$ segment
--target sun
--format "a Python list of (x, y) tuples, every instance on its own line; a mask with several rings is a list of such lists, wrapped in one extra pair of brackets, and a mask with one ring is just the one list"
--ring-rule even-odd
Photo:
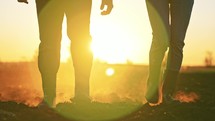
[[(92, 37), (91, 50), (93, 53), (95, 59), (98, 59), (104, 61), (108, 63), (126, 63), (129, 58), (129, 54), (130, 56), (132, 51), (131, 50), (135, 47), (131, 46), (134, 44), (129, 41), (131, 40), (133, 40), (128, 37), (128, 33), (125, 37), (126, 32), (123, 28), (117, 25), (117, 26), (112, 25), (111, 23), (110, 25), (106, 24), (105, 26), (100, 26), (101, 22), (100, 24), (98, 20), (92, 27), (91, 25), (91, 33)], [(62, 35), (61, 50), (61, 62), (66, 62), (71, 55), (70, 54), (70, 41), (66, 34), (66, 23), (64, 18), (63, 25)], [(101, 31), (101, 30), (105, 30), (106, 31)]]
[(91, 33), (93, 41), (92, 42), (91, 48), (94, 55), (94, 58), (97, 59), (104, 61), (105, 61), (108, 63), (126, 63), (127, 61), (127, 60), (131, 59), (132, 53), (134, 49), (135, 51), (134, 43), (130, 41), (132, 40), (131, 38), (125, 29), (123, 29), (123, 27), (118, 24), (108, 23), (104, 25), (103, 24), (102, 22), (98, 21), (97, 21), (90, 26), (92, 26)]
[[(124, 64), (128, 62), (133, 62), (131, 61), (137, 59), (135, 60), (145, 61), (147, 56), (147, 51), (144, 51), (147, 49), (146, 45), (148, 45), (145, 40), (144, 42), (140, 37), (135, 35), (134, 32), (137, 30), (133, 29), (129, 29), (126, 25), (109, 18), (99, 17), (95, 17), (95, 19), (91, 20), (91, 26), (90, 33), (92, 37), (91, 50), (95, 59), (112, 64), (118, 64), (116, 63)], [(61, 62), (67, 62), (67, 60), (71, 57), (70, 50), (70, 41), (66, 33), (66, 20), (64, 17), (62, 34), (61, 53)], [(139, 55), (143, 55), (144, 56), (139, 56)]]

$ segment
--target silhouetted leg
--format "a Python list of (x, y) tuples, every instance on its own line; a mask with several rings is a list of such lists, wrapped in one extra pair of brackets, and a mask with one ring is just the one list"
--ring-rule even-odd
[(68, 28), (67, 27), (68, 33), (68, 35), (71, 40), (71, 51), (73, 62), (74, 69), (75, 73), (75, 98), (80, 100), (81, 101), (86, 100), (84, 99), (89, 99), (89, 93), (90, 89), (89, 88), (89, 84), (91, 69), (92, 65), (93, 57), (92, 53), (90, 49), (91, 40), (90, 31), (90, 19), (91, 7), (92, 1), (90, 0), (80, 0), (76, 1), (72, 1), (72, 7), (66, 7), (69, 8), (66, 12)]
[(63, 16), (64, 12), (61, 4), (62, 2), (58, 0), (36, 0), (38, 18), (39, 28), (40, 38), (39, 53), (38, 60), (38, 64), (42, 79), (42, 84), (44, 95), (44, 100), (51, 106), (52, 106), (56, 96), (56, 76), (58, 71), (60, 60), (60, 51), (61, 33)]
[(171, 18), (171, 38), (168, 56), (166, 72), (165, 73), (164, 79), (163, 92), (164, 96), (168, 95), (172, 96), (176, 87), (176, 83), (179, 71), (180, 71), (181, 66), (183, 57), (183, 53), (184, 41), (187, 29), (189, 23), (193, 5), (194, 0), (171, 0), (170, 4)]
[(161, 65), (166, 51), (168, 46), (170, 37), (169, 36), (169, 11), (168, 0), (146, 0), (146, 3), (149, 17), (152, 29), (153, 34), (153, 38), (150, 50), (149, 57), (149, 76), (147, 82), (146, 98), (148, 102), (153, 103), (157, 103), (159, 98), (160, 75), (161, 71)]
[(194, 1), (195, 0), (171, 0), (170, 11), (171, 9), (171, 38), (169, 51), (167, 65), (167, 69), (170, 70), (175, 70), (179, 71), (181, 67), (183, 57), (183, 53), (184, 41), (186, 33), (190, 19), (191, 14)]

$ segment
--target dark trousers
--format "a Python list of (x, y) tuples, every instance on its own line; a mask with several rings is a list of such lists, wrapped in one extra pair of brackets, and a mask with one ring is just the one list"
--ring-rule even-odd
[(149, 18), (151, 25), (153, 34), (153, 38), (149, 55), (149, 75), (147, 83), (147, 88), (146, 97), (148, 98), (153, 97), (157, 97), (158, 93), (158, 89), (160, 82), (161, 65), (166, 51), (169, 49), (166, 70), (179, 71), (181, 67), (183, 57), (183, 53), (184, 41), (187, 29), (189, 23), (193, 5), (194, 1), (195, 0), (146, 0), (146, 2)]
[(44, 98), (51, 101), (56, 97), (56, 78), (60, 63), (60, 52), (62, 33), (62, 23), (64, 15), (66, 15), (67, 21), (67, 34), (71, 42), (71, 53), (73, 61), (73, 64), (75, 72), (75, 96), (89, 96), (89, 80), (92, 63), (93, 57), (90, 51), (91, 36), (90, 35), (90, 19), (92, 0), (36, 0), (36, 4), (38, 17), (39, 28), (40, 40), (38, 62), (38, 64), (42, 79), (42, 83), (44, 95)]

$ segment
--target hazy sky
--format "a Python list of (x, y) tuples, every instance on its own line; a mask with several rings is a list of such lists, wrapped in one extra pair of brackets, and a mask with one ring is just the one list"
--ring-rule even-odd
[[(148, 53), (151, 41), (151, 30), (146, 9), (145, 0), (114, 0), (114, 8), (110, 16), (101, 16), (99, 8), (101, 0), (93, 0), (93, 6), (91, 20), (91, 32), (93, 39), (93, 48), (95, 57), (111, 62), (124, 62), (128, 59), (136, 63), (141, 63), (148, 64)], [(4, 0), (0, 5), (0, 61), (11, 61), (30, 60), (33, 56), (38, 47), (39, 41), (39, 35), (38, 31), (36, 9), (34, 0), (30, 0), (28, 5), (19, 3), (15, 0)], [(207, 50), (215, 53), (215, 6), (215, 0), (195, 0), (193, 11), (185, 42), (183, 65), (203, 65)], [(68, 50), (69, 42), (64, 28), (63, 32), (62, 53), (62, 58), (69, 56)], [(111, 37), (103, 39), (103, 38), (107, 33)]]

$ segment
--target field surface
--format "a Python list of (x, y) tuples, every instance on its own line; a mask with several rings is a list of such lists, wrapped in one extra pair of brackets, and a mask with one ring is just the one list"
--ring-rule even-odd
[[(20, 69), (21, 64), (4, 64), (0, 66), (0, 80), (1, 84), (0, 89), (0, 121), (73, 121), (215, 121), (215, 73), (214, 68), (187, 68), (182, 71), (179, 77), (179, 82), (177, 88), (176, 98), (182, 103), (175, 103), (167, 105), (162, 105), (154, 107), (149, 106), (139, 100), (144, 100), (143, 90), (137, 85), (143, 85), (146, 83), (139, 80), (142, 78), (146, 79), (147, 71), (141, 66), (123, 66), (115, 65), (107, 66), (115, 69), (116, 75), (115, 77), (95, 77), (96, 80), (101, 79), (109, 80), (105, 85), (111, 86), (114, 80), (119, 80), (121, 85), (120, 90), (116, 90), (116, 87), (111, 87), (113, 91), (111, 93), (105, 86), (98, 89), (94, 86), (95, 100), (92, 102), (75, 104), (66, 102), (60, 102), (55, 110), (50, 109), (46, 107), (40, 107), (36, 106), (41, 100), (41, 92), (37, 89), (38, 84), (33, 81), (40, 79), (37, 74), (32, 75), (32, 72), (37, 73), (34, 69), (30, 68), (31, 64), (26, 67), (26, 63), (21, 66), (25, 66), (25, 68)], [(37, 86), (29, 91), (29, 85)], [(120, 80), (119, 76), (123, 76), (124, 74), (127, 77)], [(97, 93), (100, 90), (103, 92), (99, 97)], [(108, 67), (96, 68), (103, 70)], [(102, 94), (106, 94), (106, 97), (101, 97)], [(28, 78), (30, 84), (26, 83)], [(131, 80), (137, 84), (130, 83)], [(131, 92), (126, 92), (125, 90), (129, 90)], [(102, 90), (100, 89), (105, 89), (106, 91)]]

